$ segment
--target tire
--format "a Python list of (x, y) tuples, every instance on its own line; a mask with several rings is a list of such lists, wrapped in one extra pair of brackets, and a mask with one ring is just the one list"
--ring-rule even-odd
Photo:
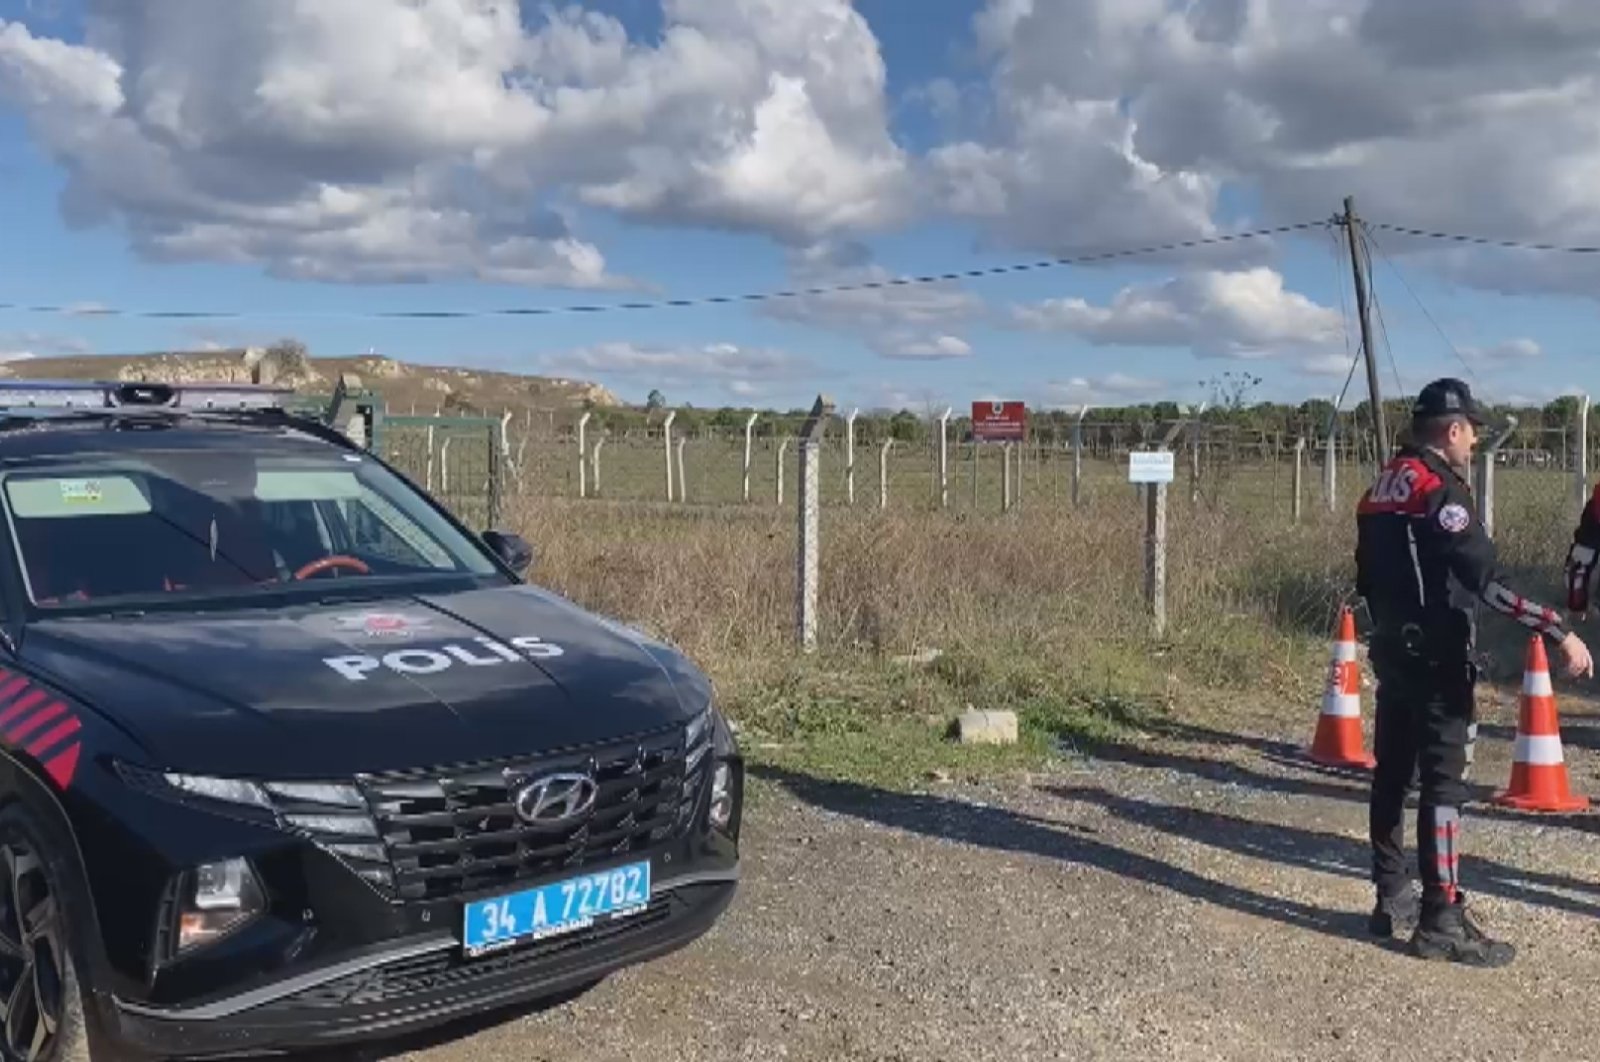
[(64, 917), (61, 859), (51, 857), (44, 838), (50, 834), (23, 802), (14, 801), (0, 811), (0, 1062), (92, 1062), (113, 1057), (103, 1052), (92, 1052), (68, 918)]

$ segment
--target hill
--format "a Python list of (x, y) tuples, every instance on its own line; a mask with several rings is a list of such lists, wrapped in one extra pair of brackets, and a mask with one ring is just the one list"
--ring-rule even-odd
[(621, 407), (624, 403), (607, 389), (590, 382), (457, 367), (421, 365), (373, 355), (350, 357), (312, 357), (293, 344), (272, 347), (191, 352), (45, 357), (0, 364), (0, 377), (19, 379), (102, 379), (134, 381), (249, 383), (260, 370), (262, 381), (293, 387), (302, 394), (330, 395), (341, 373), (355, 373), (364, 385), (382, 394), (391, 412), (431, 413), (436, 409), (461, 412), (548, 410)]

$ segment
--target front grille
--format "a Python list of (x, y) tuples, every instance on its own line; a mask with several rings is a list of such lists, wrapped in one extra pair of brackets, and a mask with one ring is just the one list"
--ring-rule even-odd
[[(711, 737), (708, 726), (692, 726), (548, 757), (362, 777), (359, 781), (388, 857), (392, 895), (405, 901), (448, 899), (505, 886), (524, 879), (577, 870), (589, 864), (639, 851), (680, 835), (687, 829), (700, 796)], [(514, 790), (517, 782), (565, 772), (590, 772), (599, 787), (593, 812), (575, 825), (555, 828), (530, 826), (514, 813)]]
[(685, 900), (671, 893), (655, 897), (644, 911), (624, 918), (600, 923), (571, 934), (554, 937), (477, 958), (467, 958), (454, 951), (441, 951), (354, 973), (307, 989), (266, 1006), (262, 1010), (335, 1009), (387, 1002), (441, 990), (470, 991), (475, 984), (487, 978), (611, 943), (620, 944), (664, 923), (685, 909)]

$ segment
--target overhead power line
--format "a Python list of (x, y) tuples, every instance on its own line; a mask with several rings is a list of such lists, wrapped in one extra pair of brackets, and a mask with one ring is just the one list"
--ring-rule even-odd
[(82, 305), (27, 304), (0, 302), (0, 309), (28, 313), (156, 319), (237, 319), (257, 317), (401, 319), (447, 319), (544, 316), (650, 310), (772, 301), (917, 286), (1074, 266), (1224, 244), (1325, 227), (1326, 220), (1293, 223), (1148, 246), (1085, 253), (1042, 260), (888, 279), (784, 290), (657, 300), (553, 306), (532, 306), (477, 310), (441, 309), (319, 311), (272, 311), (180, 309), (148, 310)]
[(1427, 230), (1363, 219), (1363, 223), (1368, 227), (1423, 238), (1521, 250), (1575, 254), (1600, 254), (1600, 245), (1564, 245), (1503, 239)]

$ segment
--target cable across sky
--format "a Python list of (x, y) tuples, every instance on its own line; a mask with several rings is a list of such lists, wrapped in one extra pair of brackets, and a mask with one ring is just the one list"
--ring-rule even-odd
[(1325, 227), (1331, 223), (1325, 218), (1154, 245), (1084, 253), (1033, 261), (860, 282), (738, 294), (559, 306), (525, 306), (476, 310), (442, 309), (315, 311), (145, 309), (59, 304), (28, 304), (0, 302), (0, 311), (92, 317), (193, 320), (271, 317), (387, 319), (454, 319), (591, 314), (763, 302), (943, 283), (1058, 268), (1214, 246)]
[[(597, 314), (768, 302), (946, 283), (1062, 268), (1215, 246), (1340, 225), (1338, 217), (1296, 222), (1159, 244), (1059, 256), (1044, 259), (875, 280), (733, 294), (549, 306), (517, 306), (483, 309), (424, 308), (419, 309), (318, 311), (175, 308), (151, 309), (83, 304), (43, 304), (0, 301), (0, 312), (173, 320), (220, 320), (253, 318), (414, 319), (462, 319)], [(1564, 245), (1487, 237), (1418, 228), (1362, 218), (1363, 227), (1426, 239), (1518, 250), (1581, 255), (1600, 254), (1600, 245)]]

